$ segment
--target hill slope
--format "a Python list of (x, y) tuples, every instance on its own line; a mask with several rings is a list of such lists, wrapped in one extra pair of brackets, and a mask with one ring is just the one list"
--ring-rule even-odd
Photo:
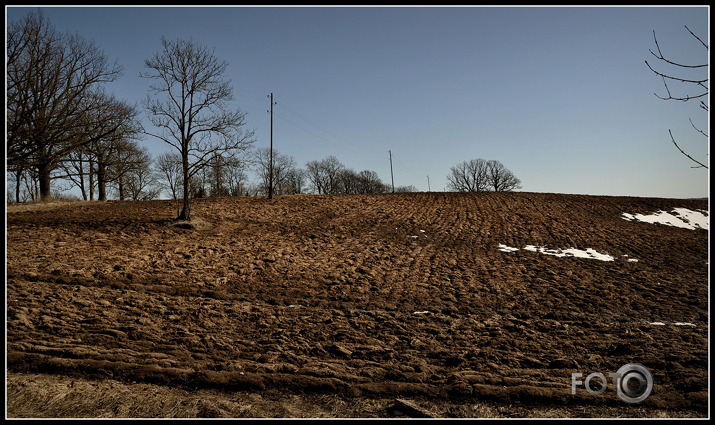
[(676, 208), (707, 211), (706, 201), (523, 193), (418, 193), (390, 195), (298, 196), (196, 200), (193, 225), (174, 224), (175, 204), (169, 201), (80, 203), (30, 210), (9, 208), (7, 218), (7, 364), (12, 373), (46, 373), (204, 389), (340, 394), (345, 397), (425, 397), (444, 400), (484, 400), (521, 405), (625, 406), (611, 391), (597, 397), (581, 389), (571, 394), (571, 373), (614, 372), (626, 363), (642, 363), (653, 373), (654, 393), (641, 406), (701, 412), (707, 407), (708, 232), (624, 219), (624, 214), (651, 214)]

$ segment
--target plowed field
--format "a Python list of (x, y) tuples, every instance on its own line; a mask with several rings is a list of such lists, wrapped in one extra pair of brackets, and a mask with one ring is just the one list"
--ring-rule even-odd
[[(407, 400), (440, 416), (479, 415), (463, 407), (488, 402), (496, 416), (527, 415), (534, 409), (554, 409), (555, 415), (704, 416), (708, 410), (708, 231), (625, 220), (621, 214), (649, 214), (678, 207), (707, 212), (706, 201), (523, 193), (415, 193), (407, 194), (322, 196), (300, 195), (275, 198), (224, 198), (193, 201), (193, 224), (172, 222), (177, 206), (172, 201), (79, 203), (7, 207), (7, 329), (8, 417), (28, 415), (18, 404), (35, 378), (49, 376), (67, 380), (66, 391), (90, 391), (70, 379), (154, 389), (151, 398), (162, 397), (163, 389), (195, 394), (211, 391), (196, 416), (291, 415), (290, 410), (237, 410), (215, 398), (263, 395), (326, 397), (356, 406), (371, 400)], [(610, 373), (629, 363), (642, 363), (653, 375), (653, 393), (640, 405), (626, 404), (610, 390), (595, 396), (581, 387), (572, 395), (572, 373)], [(93, 413), (78, 406), (62, 414), (72, 416), (167, 416), (171, 410), (122, 410), (120, 400), (114, 408)], [(555, 249), (595, 250), (613, 260), (548, 255), (524, 248), (530, 245)], [(343, 414), (360, 417), (389, 416), (395, 411), (354, 408)]]

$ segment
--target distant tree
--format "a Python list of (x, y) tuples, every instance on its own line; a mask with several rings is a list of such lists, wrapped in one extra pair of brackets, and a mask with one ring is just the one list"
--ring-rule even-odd
[(498, 160), (488, 160), (486, 164), (488, 185), (493, 191), (510, 191), (521, 188), (520, 180)]
[(9, 23), (6, 34), (6, 151), (7, 165), (16, 169), (35, 169), (39, 185), (39, 195), (42, 200), (51, 198), (50, 184), (53, 172), (67, 155), (88, 142), (109, 136), (117, 129), (103, 118), (97, 119), (99, 110), (103, 110), (107, 97), (101, 91), (102, 84), (113, 81), (121, 75), (121, 69), (116, 63), (112, 64), (94, 44), (77, 35), (61, 34), (43, 17), (42, 10), (27, 13), (24, 19)]
[(358, 180), (358, 189), (357, 193), (366, 194), (382, 193), (386, 192), (386, 185), (382, 182), (377, 173), (377, 172), (369, 170), (363, 170), (357, 174)]
[(408, 185), (404, 186), (399, 186), (395, 188), (395, 193), (406, 193), (417, 192), (417, 188), (413, 185)]
[(316, 191), (320, 194), (335, 194), (341, 192), (340, 177), (341, 173), (345, 168), (343, 164), (334, 156), (330, 156), (318, 161), (311, 161), (306, 164), (308, 178)]
[(182, 177), (181, 158), (179, 154), (173, 151), (163, 153), (158, 156), (155, 163), (156, 172), (160, 177), (159, 181), (162, 187), (168, 190), (171, 194), (173, 200), (177, 200), (179, 191), (182, 187), (183, 182)]
[(230, 196), (244, 196), (247, 192), (247, 186), (248, 176), (246, 172), (247, 168), (246, 162), (233, 159), (226, 164), (226, 171), (225, 175), (229, 193)]
[(91, 119), (101, 122), (93, 131), (98, 134), (106, 134), (105, 128), (114, 128), (114, 131), (103, 137), (93, 137), (94, 133), (87, 134), (88, 141), (85, 146), (93, 162), (91, 171), (95, 172), (98, 191), (98, 200), (107, 201), (107, 184), (118, 181), (120, 189), (119, 193), (122, 200), (121, 181), (123, 175), (126, 170), (133, 170), (136, 166), (130, 162), (136, 160), (134, 153), (140, 149), (134, 140), (141, 132), (141, 126), (137, 120), (137, 113), (134, 107), (109, 97), (102, 104), (103, 110), (93, 110)]
[[(273, 167), (272, 165), (273, 176), (272, 180), (273, 184), (273, 193), (277, 195), (283, 195), (296, 192), (294, 187), (297, 170), (297, 164), (294, 158), (289, 155), (282, 154), (274, 150), (273, 153)], [(269, 186), (271, 181), (270, 176), (270, 151), (267, 147), (256, 150), (254, 157), (254, 163), (256, 166), (256, 171), (261, 183), (261, 191), (268, 194)]]
[(80, 148), (69, 153), (65, 159), (60, 164), (64, 171), (64, 175), (69, 181), (80, 189), (83, 200), (88, 200), (88, 189), (85, 185), (90, 178), (90, 169), (89, 164), (91, 160), (91, 154), (84, 148)]
[(159, 131), (155, 133), (146, 132), (175, 148), (181, 156), (183, 185), (183, 207), (177, 219), (191, 220), (190, 197), (190, 179), (204, 168), (215, 155), (248, 150), (254, 142), (254, 131), (244, 131), (245, 113), (239, 110), (229, 111), (228, 104), (233, 98), (233, 92), (229, 80), (224, 79), (224, 74), (229, 62), (219, 60), (212, 51), (191, 41), (180, 40), (172, 41), (161, 38), (161, 50), (144, 63), (149, 71), (141, 76), (157, 81), (157, 85), (152, 85), (144, 103), (152, 123)]
[(300, 168), (294, 167), (287, 171), (285, 178), (286, 191), (292, 194), (301, 194), (305, 189), (306, 171)]
[(236, 196), (242, 194), (243, 188), (247, 177), (245, 173), (246, 162), (235, 156), (226, 153), (222, 154), (217, 154), (210, 160), (206, 171), (209, 187), (208, 192), (209, 196)]
[(357, 194), (360, 188), (359, 183), (359, 178), (358, 173), (352, 169), (344, 168), (338, 172), (338, 179), (339, 193), (352, 194)]
[(515, 189), (521, 188), (520, 180), (500, 162), (495, 160), (485, 160), (480, 158), (467, 161), (452, 167), (447, 178), (449, 190), (464, 192), (476, 192), (492, 190), (497, 191), (511, 191)]
[(469, 161), (465, 161), (450, 168), (450, 173), (447, 177), (448, 187), (450, 190), (464, 192), (476, 192), (488, 190), (487, 160), (481, 159), (473, 159)]
[[(708, 63), (691, 65), (685, 64), (666, 58), (662, 52), (654, 30), (653, 35), (658, 54), (649, 49), (650, 53), (662, 63), (673, 68), (672, 72), (662, 72), (655, 69), (649, 64), (647, 60), (645, 62), (649, 69), (662, 79), (667, 95), (662, 97), (655, 93), (655, 96), (663, 100), (675, 100), (685, 102), (696, 99), (700, 99), (699, 107), (709, 113), (709, 107), (706, 101), (709, 94), (707, 71)], [(693, 94), (677, 95), (673, 95), (668, 84), (669, 81), (675, 81), (693, 88), (697, 91)], [(669, 134), (672, 142), (680, 152), (696, 164), (693, 168), (710, 168), (704, 163), (695, 159), (680, 147), (669, 129)], [(704, 69), (703, 74), (704, 76), (700, 78), (687, 78), (682, 75), (696, 69)], [(686, 30), (708, 51), (710, 47), (698, 37), (685, 25)], [(691, 118), (690, 122), (692, 127), (698, 132), (708, 139), (708, 136), (705, 132), (695, 126)], [(681, 76), (675, 76), (680, 73)]]
[(314, 191), (318, 194), (324, 194), (326, 189), (327, 184), (325, 178), (320, 162), (321, 161), (313, 160), (306, 163), (306, 175), (312, 186)]
[(111, 164), (107, 171), (107, 181), (113, 184), (116, 188), (119, 200), (124, 200), (128, 198), (132, 200), (147, 200), (157, 198), (160, 192), (156, 176), (152, 168), (153, 160), (147, 148), (139, 145), (131, 141), (126, 140), (119, 144), (114, 160)]

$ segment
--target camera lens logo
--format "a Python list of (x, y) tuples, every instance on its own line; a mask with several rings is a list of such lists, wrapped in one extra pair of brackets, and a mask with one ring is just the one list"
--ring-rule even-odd
[(615, 382), (615, 389), (618, 396), (622, 401), (631, 404), (637, 404), (643, 402), (652, 393), (653, 387), (653, 379), (651, 374), (647, 368), (640, 364), (634, 363), (630, 363), (621, 367), (614, 376), (618, 376)]

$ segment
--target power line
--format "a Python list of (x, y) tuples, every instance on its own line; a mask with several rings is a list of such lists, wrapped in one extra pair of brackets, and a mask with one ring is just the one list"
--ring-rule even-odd
[[(277, 118), (295, 127), (320, 140), (349, 151), (377, 160), (383, 160), (384, 156), (373, 153), (378, 151), (358, 144), (327, 129), (290, 106), (281, 101), (280, 104), (281, 108), (274, 112)], [(281, 112), (288, 112), (305, 123), (330, 137), (325, 137), (285, 117)], [(395, 163), (414, 177), (418, 175), (403, 163), (403, 162), (396, 158)], [(247, 97), (257, 101), (261, 99), (252, 96), (257, 93), (244, 89), (237, 89), (242, 92), (247, 93)], [(390, 169), (394, 191), (393, 162), (391, 156), (391, 151), (388, 151), (390, 155)], [(272, 131), (272, 118), (273, 112), (271, 109), (271, 133)], [(273, 103), (278, 105), (278, 102)]]
[(339, 143), (333, 140), (320, 135), (292, 121), (288, 119), (277, 111), (276, 116), (283, 121), (302, 130), (308, 134), (316, 138), (340, 148), (350, 151), (356, 154), (358, 154), (375, 159), (382, 159), (377, 156), (363, 150), (356, 146), (355, 147), (341, 143)]
[(283, 109), (289, 112), (307, 123), (332, 137), (332, 138), (341, 140), (347, 143), (349, 147), (344, 144), (335, 142), (335, 141), (318, 136), (311, 132), (293, 123), (290, 123), (323, 140), (341, 147), (350, 149), (354, 152), (377, 159), (381, 159), (382, 157), (375, 154), (367, 153), (365, 146), (360, 146), (352, 141), (349, 140), (326, 129), (312, 120), (306, 117), (282, 102), (280, 104)]

